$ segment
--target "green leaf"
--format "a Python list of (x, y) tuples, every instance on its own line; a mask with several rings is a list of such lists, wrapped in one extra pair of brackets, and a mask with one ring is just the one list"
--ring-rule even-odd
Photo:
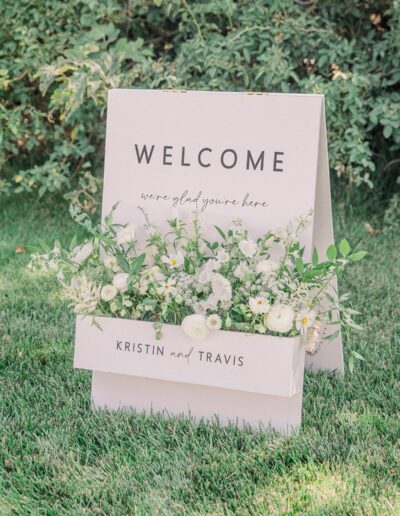
[(364, 357), (357, 352), (353, 350), (352, 353), (352, 354), (356, 359), (364, 361), (365, 360)]
[(76, 233), (71, 240), (69, 247), (70, 252), (71, 251), (76, 247), (77, 243), (77, 238)]
[(348, 365), (350, 373), (351, 374), (353, 374), (354, 370), (354, 357), (351, 355), (349, 358)]
[(327, 249), (326, 254), (328, 258), (328, 259), (332, 261), (336, 259), (337, 255), (337, 250), (335, 245), (331, 244)]
[(349, 259), (354, 262), (362, 260), (368, 253), (364, 251), (359, 251), (350, 255), (349, 254)]
[(50, 251), (51, 250), (50, 247), (44, 240), (40, 239), (39, 238), (38, 242), (41, 249), (46, 253)]
[(347, 240), (345, 239), (344, 239), (340, 242), (339, 247), (339, 251), (342, 256), (345, 257), (349, 254), (350, 250), (350, 246)]
[(144, 253), (135, 258), (135, 259), (130, 270), (130, 272), (131, 276), (136, 275), (139, 271), (141, 268), (144, 262), (146, 257), (146, 253)]
[(224, 240), (226, 240), (226, 236), (222, 229), (215, 225), (214, 226), (215, 228), (223, 239)]
[(296, 259), (295, 264), (296, 271), (300, 273), (300, 274), (303, 273), (304, 269), (304, 263), (301, 257), (300, 257)]
[(130, 268), (129, 263), (126, 259), (122, 254), (119, 254), (117, 257), (118, 262), (120, 267), (122, 268), (125, 273), (129, 273), (130, 272)]
[(319, 260), (317, 249), (314, 247), (312, 255), (312, 263), (315, 267), (318, 263), (318, 259)]
[(101, 331), (103, 331), (103, 330), (100, 325), (95, 318), (96, 317), (92, 317), (91, 326), (95, 326), (97, 328)]
[(341, 330), (337, 330), (337, 331), (329, 335), (324, 337), (324, 340), (328, 341), (328, 342), (333, 340), (339, 335), (340, 331)]

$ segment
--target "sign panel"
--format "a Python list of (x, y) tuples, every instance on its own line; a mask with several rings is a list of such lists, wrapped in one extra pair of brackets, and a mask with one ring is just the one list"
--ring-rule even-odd
[[(267, 230), (282, 227), (313, 208), (314, 222), (300, 237), (307, 250), (305, 258), (309, 260), (313, 245), (322, 256), (333, 239), (328, 159), (323, 95), (310, 95), (132, 90), (110, 90), (108, 104), (103, 205), (103, 218), (118, 203), (114, 216), (116, 223), (136, 223), (139, 243), (143, 236), (140, 229), (144, 222), (142, 208), (153, 223), (163, 226), (167, 220), (177, 216), (184, 220), (197, 210), (206, 226), (226, 229), (234, 219), (241, 218), (253, 239)], [(288, 398), (286, 388), (274, 391), (279, 382), (274, 382), (271, 374), (260, 391), (244, 380), (236, 383), (233, 375), (225, 385), (216, 383), (211, 374), (208, 382), (196, 361), (196, 382), (186, 384), (190, 375), (182, 365), (174, 378), (174, 368), (165, 371), (160, 361), (160, 375), (146, 378), (146, 371), (136, 371), (135, 367), (118, 362), (116, 368), (109, 368), (109, 341), (104, 335), (99, 341), (99, 366), (93, 368), (92, 399), (95, 406), (112, 408), (129, 407), (147, 411), (164, 410), (171, 414), (189, 414), (210, 419), (216, 414), (224, 424), (235, 419), (240, 424), (246, 422), (255, 427), (269, 424), (282, 431), (289, 431), (300, 426), (302, 391)], [(340, 334), (334, 341), (323, 343), (315, 356), (306, 356), (306, 365), (313, 370), (336, 370), (343, 373), (343, 356)], [(85, 338), (90, 332), (82, 322), (77, 321), (76, 366), (90, 367), (94, 337)], [(220, 347), (228, 353), (230, 340), (234, 341), (238, 354), (241, 346), (241, 335), (222, 332)], [(175, 349), (174, 336), (179, 341), (173, 329), (167, 346)], [(118, 333), (123, 330), (120, 320), (110, 321), (110, 332), (118, 322)], [(207, 344), (212, 357), (212, 342)]]

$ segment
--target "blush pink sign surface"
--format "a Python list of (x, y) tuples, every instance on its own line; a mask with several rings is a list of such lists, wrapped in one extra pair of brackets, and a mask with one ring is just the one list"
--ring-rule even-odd
[[(196, 209), (205, 224), (227, 228), (234, 218), (241, 218), (254, 237), (272, 228), (281, 227), (310, 210), (314, 209), (314, 223), (302, 234), (302, 243), (308, 248), (308, 258), (314, 245), (322, 255), (333, 240), (327, 147), (323, 95), (266, 94), (133, 90), (110, 90), (108, 101), (103, 212), (103, 217), (118, 203), (114, 218), (115, 222), (143, 224), (143, 216), (138, 207), (143, 208), (151, 221), (161, 225), (175, 215), (185, 220)], [(112, 407), (127, 406), (148, 410), (155, 408), (176, 411), (189, 403), (189, 409), (203, 416), (211, 415), (214, 409), (220, 412), (232, 395), (212, 384), (187, 386), (183, 404), (175, 403), (175, 410), (169, 401), (180, 395), (179, 379), (175, 382), (172, 375), (145, 379), (138, 372), (118, 374), (118, 368), (94, 368), (92, 396), (95, 405)], [(288, 410), (301, 408), (301, 393), (284, 399), (272, 395), (246, 392), (239, 395), (246, 398), (247, 413), (254, 401), (254, 411), (245, 417), (246, 421), (255, 421), (263, 403), (284, 422), (285, 402)], [(317, 354), (306, 359), (308, 368), (343, 371), (343, 359), (340, 335), (336, 340), (323, 344)], [(199, 399), (211, 390), (214, 401), (206, 411)], [(288, 416), (287, 421), (295, 426), (300, 420)], [(76, 359), (75, 366), (84, 367)], [(240, 382), (235, 392), (241, 392)]]

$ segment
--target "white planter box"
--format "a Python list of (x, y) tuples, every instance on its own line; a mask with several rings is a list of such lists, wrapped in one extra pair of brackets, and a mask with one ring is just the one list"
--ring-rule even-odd
[(223, 331), (212, 332), (205, 341), (192, 341), (185, 336), (180, 326), (162, 325), (162, 339), (157, 341), (152, 323), (125, 319), (96, 317), (94, 325), (92, 316), (77, 317), (74, 367), (96, 371), (93, 377), (92, 399), (95, 405), (110, 408), (129, 407), (147, 411), (154, 410), (177, 414), (188, 414), (209, 419), (218, 415), (221, 423), (235, 421), (240, 424), (247, 423), (253, 426), (270, 425), (284, 432), (300, 425), (305, 351), (300, 337), (278, 337)]

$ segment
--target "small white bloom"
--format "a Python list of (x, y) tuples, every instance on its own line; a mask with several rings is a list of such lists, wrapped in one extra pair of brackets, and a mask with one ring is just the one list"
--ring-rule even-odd
[(134, 225), (130, 224), (129, 224), (125, 227), (120, 229), (117, 234), (116, 236), (116, 240), (118, 245), (123, 245), (130, 244), (134, 241), (135, 235), (135, 229)]
[(143, 278), (142, 277), (136, 285), (136, 287), (141, 295), (143, 295), (147, 292), (148, 288), (148, 282)]
[(112, 284), (121, 292), (126, 292), (128, 288), (129, 278), (129, 274), (127, 273), (119, 273), (114, 276)]
[(246, 262), (243, 261), (239, 263), (239, 264), (235, 269), (233, 275), (234, 273), (234, 276), (241, 280), (244, 280), (246, 276), (250, 273), (250, 270)]
[(59, 281), (62, 282), (64, 281), (65, 277), (63, 272), (61, 271), (59, 271), (56, 276)]
[(54, 255), (55, 256), (59, 256), (61, 253), (61, 251), (59, 247), (54, 247), (53, 251)]
[(271, 259), (266, 259), (268, 260), (263, 260), (257, 263), (256, 268), (256, 272), (262, 274), (262, 278), (265, 280), (269, 279), (269, 277), (275, 273), (279, 268), (279, 264), (273, 260)]
[(155, 281), (160, 281), (164, 279), (164, 275), (159, 267), (155, 265), (156, 266), (149, 267), (146, 271), (145, 269), (145, 274), (149, 280), (150, 281), (154, 282)]
[(117, 272), (119, 269), (118, 261), (116, 257), (111, 255), (108, 255), (103, 259), (103, 263), (106, 269), (108, 269), (114, 272)]
[(218, 273), (214, 273), (211, 283), (213, 293), (216, 299), (223, 301), (230, 301), (232, 294), (232, 289), (231, 284), (227, 278)]
[(206, 320), (207, 327), (211, 330), (220, 330), (222, 326), (222, 321), (218, 314), (211, 314)]
[(268, 301), (265, 297), (259, 296), (254, 298), (252, 297), (249, 298), (249, 304), (251, 311), (255, 314), (260, 314), (264, 313), (264, 314), (268, 312), (270, 306)]
[(285, 333), (289, 332), (292, 328), (295, 314), (293, 309), (291, 306), (282, 304), (274, 304), (268, 313), (265, 318), (265, 323), (267, 327), (270, 331), (281, 333)]
[(209, 334), (209, 329), (207, 325), (206, 320), (204, 316), (200, 314), (194, 314), (185, 317), (182, 322), (181, 326), (183, 331), (185, 335), (192, 339), (197, 340), (204, 340)]
[(92, 243), (88, 242), (88, 243), (81, 245), (78, 246), (73, 249), (71, 258), (73, 262), (77, 263), (78, 264), (82, 264), (85, 260), (89, 258), (93, 251), (93, 247)]
[(221, 250), (218, 250), (216, 257), (217, 260), (222, 264), (228, 263), (230, 258), (228, 253), (223, 249), (219, 249)]
[(118, 292), (117, 288), (114, 285), (108, 284), (104, 286), (103, 286), (101, 290), (101, 299), (107, 302), (108, 302), (115, 298)]
[(183, 253), (179, 251), (175, 254), (171, 254), (167, 256), (163, 256), (162, 258), (162, 262), (167, 264), (172, 268), (177, 268), (184, 264), (184, 258)]
[(242, 253), (247, 257), (249, 258), (253, 257), (256, 253), (258, 249), (257, 245), (254, 241), (250, 240), (242, 240), (239, 244), (239, 248)]
[(314, 311), (310, 310), (312, 311), (305, 311), (299, 312), (296, 318), (296, 327), (300, 332), (303, 335), (305, 335), (310, 327), (314, 325), (316, 315)]
[(174, 287), (175, 283), (176, 282), (172, 279), (170, 278), (165, 281), (162, 281), (160, 285), (157, 289), (158, 293), (163, 295), (166, 297), (168, 297), (176, 292), (176, 288)]

